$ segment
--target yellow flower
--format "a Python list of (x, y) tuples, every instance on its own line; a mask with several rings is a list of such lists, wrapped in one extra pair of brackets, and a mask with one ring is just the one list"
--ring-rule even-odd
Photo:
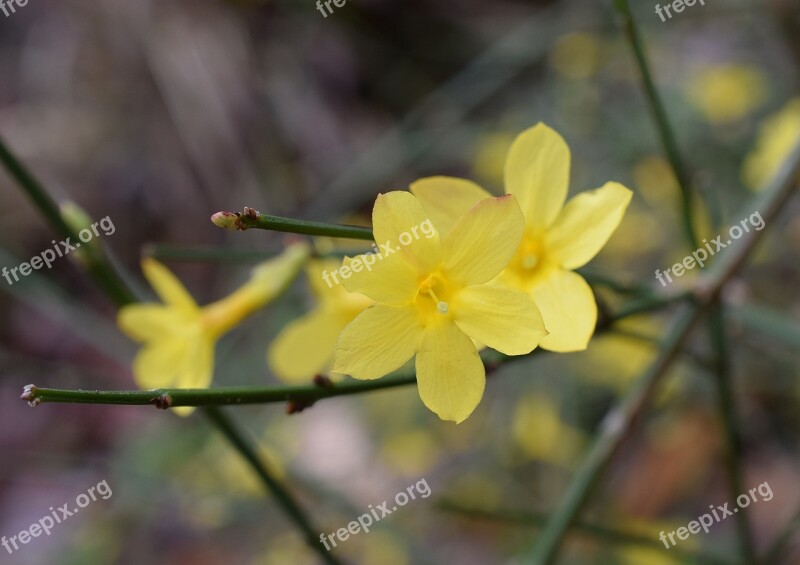
[(538, 310), (531, 299), (522, 292), (486, 284), (500, 273), (514, 254), (524, 230), (524, 219), (514, 196), (485, 199), (456, 221), (442, 238), (436, 230), (424, 238), (403, 238), (409, 231), (430, 219), (418, 200), (408, 192), (395, 191), (378, 197), (373, 210), (373, 229), (376, 240), (385, 251), (368, 271), (363, 268), (365, 262), (346, 258), (344, 264), (352, 268), (344, 284), (349, 291), (361, 293), (377, 301), (346, 326), (337, 343), (333, 371), (352, 375), (356, 379), (375, 379), (396, 370), (416, 355), (416, 369), (419, 393), (425, 405), (443, 419), (460, 422), (468, 417), (480, 401), (485, 387), (485, 371), (473, 339), (510, 356), (529, 353), (546, 333)]
[(764, 188), (794, 147), (800, 140), (800, 98), (794, 98), (781, 110), (765, 120), (759, 130), (756, 148), (747, 157), (744, 163), (742, 174), (745, 184), (752, 189), (759, 190)]
[(532, 394), (521, 399), (514, 412), (513, 423), (513, 434), (517, 443), (525, 455), (560, 466), (569, 467), (574, 464), (586, 445), (587, 440), (583, 433), (563, 421), (558, 414), (558, 410), (551, 399)]
[[(133, 371), (138, 386), (144, 390), (168, 387), (183, 388), (207, 388), (211, 383), (214, 365), (214, 349), (217, 339), (237, 325), (246, 317), (279, 295), (299, 271), (309, 255), (309, 247), (302, 243), (290, 247), (278, 257), (266, 262), (254, 269), (250, 280), (228, 297), (203, 307), (199, 306), (175, 276), (163, 264), (148, 258), (142, 261), (143, 273), (164, 304), (147, 303), (130, 305), (122, 308), (118, 315), (118, 326), (132, 339), (144, 344), (134, 360)], [(190, 407), (179, 407), (174, 410), (181, 415), (187, 415), (194, 410)]]
[[(544, 349), (563, 352), (585, 349), (594, 331), (597, 317), (597, 307), (591, 289), (584, 279), (572, 271), (590, 261), (603, 247), (620, 223), (633, 193), (618, 182), (608, 182), (601, 188), (579, 194), (566, 203), (570, 164), (569, 148), (559, 134), (541, 123), (519, 135), (510, 148), (505, 165), (506, 193), (517, 196), (525, 218), (524, 234), (514, 257), (497, 282), (529, 293), (540, 310), (549, 334), (539, 342)], [(431, 177), (412, 183), (411, 190), (422, 202), (434, 223), (442, 232), (446, 232), (458, 216), (491, 194), (470, 181), (448, 177)]]
[(328, 372), (332, 365), (336, 341), (339, 335), (352, 320), (373, 302), (365, 296), (357, 293), (350, 293), (339, 284), (331, 286), (323, 282), (323, 275), (337, 270), (340, 266), (340, 262), (333, 260), (312, 261), (306, 271), (312, 291), (318, 302), (318, 306), (307, 314), (287, 325), (280, 333), (269, 347), (267, 355), (268, 363), (273, 373), (286, 382), (297, 383), (312, 379), (315, 375)]
[(736, 64), (730, 64), (707, 69), (692, 79), (686, 90), (690, 102), (713, 124), (723, 124), (733, 122), (744, 117), (761, 105), (765, 98), (765, 77), (757, 68)]
[(600, 66), (603, 44), (599, 36), (584, 32), (574, 32), (561, 37), (556, 41), (550, 56), (550, 62), (553, 68), (562, 76), (569, 79), (584, 79), (589, 78), (595, 74)]

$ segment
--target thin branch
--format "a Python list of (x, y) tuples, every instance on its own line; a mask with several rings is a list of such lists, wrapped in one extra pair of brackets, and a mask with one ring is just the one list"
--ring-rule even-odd
[(189, 406), (213, 406), (281, 403), (286, 402), (295, 403), (296, 408), (307, 407), (321, 399), (365, 393), (378, 390), (399, 387), (415, 383), (416, 379), (414, 375), (396, 378), (388, 378), (366, 381), (350, 381), (339, 384), (334, 384), (287, 387), (226, 387), (203, 389), (178, 389), (166, 388), (144, 391), (63, 390), (37, 387), (33, 385), (26, 386), (21, 398), (33, 406), (45, 403), (66, 403), (120, 405), (151, 405), (161, 409)]
[(333, 224), (309, 221), (263, 214), (252, 208), (245, 207), (242, 213), (221, 211), (212, 215), (211, 220), (215, 225), (221, 228), (234, 231), (244, 231), (248, 229), (258, 229), (317, 236), (323, 236), (364, 240), (373, 240), (372, 228), (357, 226)]
[(340, 565), (339, 561), (323, 547), (318, 538), (320, 530), (313, 526), (310, 519), (288, 489), (271, 473), (263, 462), (250, 442), (244, 439), (245, 435), (221, 409), (216, 407), (207, 407), (202, 411), (214, 425), (240, 453), (247, 461), (295, 525), (302, 532), (308, 546), (319, 555), (324, 562), (333, 565)]
[(612, 0), (618, 15), (621, 27), (626, 36), (634, 54), (645, 94), (654, 116), (662, 145), (669, 161), (675, 173), (677, 182), (681, 192), (681, 208), (685, 234), (693, 249), (699, 248), (699, 241), (695, 228), (695, 220), (696, 212), (694, 204), (690, 177), (687, 168), (680, 152), (662, 100), (655, 86), (646, 53), (633, 17), (628, 0)]
[[(414, 375), (363, 381), (350, 380), (337, 385), (324, 378), (316, 378), (313, 385), (288, 387), (224, 387), (205, 389), (180, 389), (166, 388), (144, 391), (61, 390), (27, 385), (21, 397), (34, 407), (42, 403), (67, 403), (123, 405), (151, 405), (161, 409), (185, 406), (212, 406), (258, 404), (289, 402), (291, 412), (301, 410), (319, 400), (339, 396), (346, 396), (417, 383)], [(630, 316), (655, 310), (692, 297), (688, 292), (657, 296), (632, 302), (607, 318), (599, 320), (596, 334), (606, 332), (617, 322)], [(490, 352), (486, 354), (487, 373), (502, 365), (517, 361), (541, 354), (543, 350), (537, 349), (529, 354), (511, 357)]]
[(765, 564), (780, 563), (779, 559), (782, 555), (796, 533), (800, 526), (800, 509), (787, 524), (781, 533), (777, 536), (775, 540), (765, 553), (760, 562)]
[[(720, 414), (726, 438), (725, 463), (729, 480), (730, 495), (732, 500), (745, 491), (742, 463), (743, 459), (742, 440), (735, 413), (735, 409), (730, 362), (730, 354), (725, 327), (724, 307), (717, 299), (713, 306), (709, 322), (710, 336), (714, 352), (717, 393)], [(753, 565), (757, 563), (755, 548), (746, 513), (742, 511), (735, 516), (741, 552), (744, 562)]]
[[(220, 411), (213, 408), (208, 408), (204, 410), (213, 423), (239, 453), (251, 466), (269, 490), (273, 492), (282, 506), (303, 531), (311, 547), (320, 554), (326, 562), (332, 565), (339, 565), (338, 561), (322, 549), (314, 533), (313, 541), (309, 536), (310, 526), (289, 495), (268, 473), (249, 444), (228, 419)], [(66, 238), (79, 238), (65, 221), (56, 204), (45, 189), (27, 170), (24, 166), (8, 149), (0, 138), (0, 160), (21, 188), (30, 198), (35, 206), (56, 231)], [(89, 253), (86, 265), (88, 271), (119, 307), (136, 301), (136, 297), (127, 287), (106, 256), (101, 253)], [(35, 405), (42, 401), (35, 396), (35, 387), (27, 387), (23, 397), (30, 396), (27, 400)]]
[[(611, 459), (630, 431), (670, 367), (694, 325), (720, 293), (725, 284), (741, 269), (756, 244), (767, 230), (763, 229), (749, 234), (734, 246), (725, 250), (717, 261), (709, 267), (707, 276), (699, 280), (694, 291), (696, 302), (682, 313), (669, 332), (656, 359), (621, 402), (605, 419), (605, 424), (567, 490), (560, 505), (555, 511), (533, 546), (527, 551), (531, 562), (539, 565), (553, 562), (570, 525), (574, 522)], [(771, 182), (766, 191), (753, 199), (750, 210), (760, 209), (767, 226), (775, 219), (797, 184), (797, 177), (800, 170), (800, 143), (798, 143)]]
[[(21, 161), (16, 158), (0, 137), (0, 161), (6, 170), (55, 231), (66, 240), (79, 241), (78, 235), (68, 224), (63, 217), (57, 204)], [(86, 256), (86, 269), (91, 276), (117, 305), (125, 305), (136, 301), (135, 295), (107, 260), (101, 252), (87, 251)]]
[(703, 308), (695, 306), (684, 309), (666, 337), (655, 361), (616, 408), (605, 417), (602, 427), (589, 452), (574, 477), (559, 506), (550, 518), (528, 554), (530, 562), (538, 564), (552, 563), (567, 532), (590, 495), (604, 470), (644, 410), (647, 402), (679, 353), (682, 345), (703, 312)]
[[(546, 524), (548, 518), (546, 514), (526, 511), (486, 509), (472, 506), (466, 506), (453, 501), (445, 500), (439, 503), (439, 507), (446, 511), (469, 518), (505, 522), (539, 528)], [(624, 545), (632, 545), (664, 550), (664, 546), (658, 539), (636, 532), (620, 530), (607, 527), (603, 525), (578, 521), (570, 526), (570, 534), (582, 535), (615, 544)], [(670, 554), (714, 565), (732, 565), (732, 560), (723, 557), (705, 552), (701, 553), (675, 547), (670, 549)]]

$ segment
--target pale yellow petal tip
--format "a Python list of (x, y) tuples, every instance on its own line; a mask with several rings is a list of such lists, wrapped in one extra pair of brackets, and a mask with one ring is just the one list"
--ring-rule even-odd
[(181, 407), (170, 408), (177, 415), (183, 417), (187, 417), (191, 415), (196, 409), (196, 407), (188, 406)]
[(468, 419), (474, 412), (478, 405), (478, 403), (471, 407), (458, 407), (457, 409), (443, 410), (435, 410), (429, 406), (428, 408), (432, 411), (443, 421), (448, 422), (452, 422), (457, 425), (462, 423)]
[(117, 326), (122, 332), (135, 341), (142, 341), (136, 338), (137, 332), (139, 328), (137, 324), (131, 319), (136, 316), (136, 312), (142, 308), (142, 304), (132, 304), (121, 307), (119, 310), (116, 318)]

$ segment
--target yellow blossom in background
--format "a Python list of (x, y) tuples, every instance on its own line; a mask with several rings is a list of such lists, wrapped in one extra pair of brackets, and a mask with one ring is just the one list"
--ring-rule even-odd
[(490, 186), (498, 186), (502, 185), (504, 164), (505, 157), (514, 139), (515, 135), (511, 133), (496, 133), (481, 136), (478, 141), (475, 153), (473, 169), (476, 178)]
[[(568, 187), (570, 163), (570, 150), (559, 134), (541, 123), (519, 135), (510, 148), (505, 165), (505, 192), (517, 196), (525, 218), (524, 234), (514, 257), (499, 279), (503, 285), (528, 292), (540, 310), (549, 334), (539, 342), (544, 349), (563, 352), (585, 349), (594, 331), (597, 318), (597, 308), (591, 288), (582, 277), (573, 271), (589, 262), (603, 247), (620, 223), (633, 193), (618, 182), (608, 182), (601, 188), (579, 194), (565, 204)], [(491, 194), (470, 181), (449, 177), (430, 177), (412, 184), (411, 190), (422, 202), (434, 223), (445, 234), (457, 217)]]
[(406, 547), (407, 544), (386, 532), (380, 531), (371, 531), (369, 535), (360, 539), (362, 547), (358, 553), (359, 562), (366, 564), (395, 565), (412, 565)]
[(755, 149), (746, 157), (742, 172), (743, 181), (750, 189), (759, 190), (766, 188), (767, 184), (778, 171), (780, 166), (800, 139), (800, 98), (793, 98), (780, 111), (767, 118), (760, 127)]
[(318, 305), (310, 312), (287, 325), (270, 345), (267, 354), (268, 365), (276, 376), (288, 383), (300, 383), (311, 379), (316, 375), (326, 373), (332, 368), (336, 341), (339, 335), (352, 320), (374, 301), (361, 294), (348, 292), (340, 283), (329, 287), (323, 280), (323, 273), (336, 271), (341, 263), (335, 260), (311, 261), (307, 269), (307, 276), (313, 293)]
[(736, 121), (750, 114), (764, 102), (766, 95), (766, 78), (759, 69), (745, 65), (733, 64), (709, 68), (701, 72), (690, 81), (686, 89), (687, 98), (712, 124), (723, 124)]
[[(134, 360), (133, 371), (137, 385), (144, 390), (169, 387), (182, 388), (206, 388), (211, 384), (214, 366), (214, 348), (218, 339), (248, 316), (265, 305), (280, 294), (296, 276), (309, 256), (309, 247), (305, 244), (296, 244), (288, 248), (278, 257), (265, 262), (254, 269), (250, 280), (228, 297), (203, 307), (199, 306), (180, 282), (164, 265), (153, 259), (147, 258), (142, 261), (142, 272), (164, 304), (145, 303), (124, 306), (118, 313), (118, 325), (131, 339), (144, 344)], [(193, 407), (179, 407), (174, 409), (179, 415), (187, 415), (193, 411)]]
[(667, 553), (667, 548), (652, 548), (631, 546), (624, 549), (617, 550), (615, 553), (621, 565), (678, 565), (685, 562), (681, 556), (672, 556)]
[(550, 63), (554, 70), (564, 77), (571, 79), (584, 79), (593, 76), (599, 68), (603, 45), (600, 37), (594, 34), (585, 32), (573, 32), (565, 35), (557, 40), (550, 54)]
[(382, 460), (396, 472), (411, 477), (425, 475), (436, 463), (438, 457), (441, 453), (441, 448), (428, 429), (418, 429), (408, 430), (390, 436), (384, 440), (380, 453)]
[(521, 399), (515, 408), (513, 420), (513, 436), (525, 455), (543, 461), (559, 466), (568, 467), (575, 463), (583, 451), (587, 441), (583, 433), (562, 421), (554, 404), (551, 399), (531, 395)]
[[(502, 271), (514, 254), (524, 230), (524, 220), (516, 199), (510, 196), (484, 199), (455, 222), (442, 238), (440, 226), (432, 236), (413, 240), (382, 257), (370, 270), (351, 270), (351, 276), (342, 282), (349, 291), (365, 294), (376, 302), (352, 321), (340, 336), (336, 348), (334, 371), (362, 379), (376, 379), (394, 371), (415, 356), (418, 390), (425, 405), (445, 420), (460, 422), (469, 416), (481, 400), (485, 385), (485, 370), (473, 339), (507, 355), (528, 354), (546, 334), (538, 309), (528, 295), (515, 290), (486, 284)], [(431, 219), (421, 203), (410, 193), (396, 191), (378, 196), (373, 211), (373, 231), (377, 242), (400, 242), (402, 233)], [(344, 265), (351, 266), (356, 262), (347, 257)]]

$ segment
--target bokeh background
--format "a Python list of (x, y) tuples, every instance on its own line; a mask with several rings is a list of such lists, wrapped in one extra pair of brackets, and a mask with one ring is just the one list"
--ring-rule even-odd
[[(221, 298), (246, 279), (251, 263), (233, 250), (269, 253), (284, 245), (280, 233), (224, 233), (209, 222), (210, 213), (250, 206), (271, 214), (330, 221), (366, 221), (375, 195), (435, 173), (463, 176), (501, 193), (503, 159), (514, 135), (541, 120), (560, 131), (572, 149), (572, 193), (617, 179), (636, 191), (633, 203), (617, 233), (589, 270), (658, 291), (653, 272), (683, 258), (676, 184), (661, 150), (628, 46), (616, 26), (609, 1), (350, 0), (325, 18), (310, 0), (139, 0), (32, 0), (7, 18), (0, 13), (0, 134), (59, 201), (74, 201), (96, 220), (110, 215), (117, 230), (102, 240), (132, 285), (148, 297), (138, 262), (146, 253), (159, 255), (202, 304)], [(0, 535), (11, 536), (105, 478), (114, 494), (9, 556), (0, 548), (0, 564), (312, 564), (316, 558), (243, 464), (198, 415), (184, 419), (145, 407), (44, 405), (32, 410), (18, 398), (23, 385), (97, 389), (134, 389), (130, 364), (137, 347), (116, 329), (114, 306), (71, 259), (65, 259), (10, 286), (0, 281)], [(476, 413), (456, 427), (424, 409), (413, 387), (325, 401), (290, 417), (282, 404), (242, 408), (235, 412), (325, 533), (331, 532), (424, 477), (433, 492), (340, 546), (346, 562), (383, 565), (504, 563), (534, 539), (537, 518), (552, 512), (604, 415), (647, 365), (671, 316), (669, 311), (636, 317), (595, 339), (582, 354), (544, 354), (497, 370)], [(740, 206), (763, 182), (772, 130), (800, 118), (785, 109), (799, 91), (800, 7), (795, 0), (706, 2), (661, 23), (651, 1), (637, 0), (634, 8), (664, 100), (708, 214), (704, 237), (737, 222)], [(708, 562), (665, 550), (656, 536), (730, 500), (723, 460), (724, 447), (706, 335), (697, 331), (647, 416), (616, 458), (584, 514), (585, 521), (649, 537), (651, 545), (586, 534), (569, 535), (562, 562), (646, 565)], [(800, 348), (800, 206), (795, 198), (773, 224), (752, 265), (729, 288), (736, 410), (743, 422), (746, 486), (769, 482), (775, 498), (746, 509), (759, 550), (768, 549), (800, 509), (798, 352)], [(258, 313), (219, 343), (215, 385), (281, 384), (265, 365), (265, 348), (285, 324), (314, 306), (307, 282), (301, 278), (278, 303)], [(5, 173), (0, 171), (0, 264), (12, 267), (47, 248), (56, 236)], [(737, 556), (733, 519), (679, 545), (691, 553)], [(186, 260), (180, 249), (191, 245), (232, 250), (225, 261)], [(800, 537), (791, 529), (780, 563), (800, 563)], [(600, 310), (613, 311), (627, 296), (598, 285)], [(505, 516), (480, 517), (465, 507)], [(694, 272), (676, 283), (689, 286)]]

